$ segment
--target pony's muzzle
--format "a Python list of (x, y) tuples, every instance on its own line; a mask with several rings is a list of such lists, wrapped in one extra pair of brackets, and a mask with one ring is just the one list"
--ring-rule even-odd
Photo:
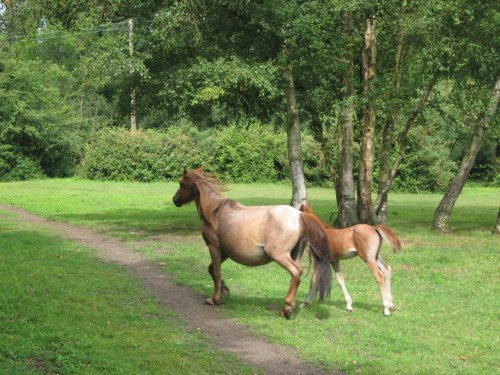
[(182, 202), (176, 194), (173, 198), (173, 202), (175, 206), (180, 207), (182, 206)]

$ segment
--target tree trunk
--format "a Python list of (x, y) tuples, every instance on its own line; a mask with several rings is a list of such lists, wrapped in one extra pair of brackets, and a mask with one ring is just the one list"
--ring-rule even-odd
[[(346, 64), (346, 69), (344, 75), (343, 84), (344, 88), (343, 101), (340, 117), (341, 137), (342, 137), (341, 144), (339, 175), (340, 183), (340, 200), (338, 203), (339, 212), (335, 225), (342, 228), (357, 224), (357, 217), (355, 197), (355, 190), (353, 174), (353, 124), (354, 106), (352, 98), (353, 92), (353, 85), (352, 81), (353, 73), (352, 58), (348, 58)], [(352, 16), (350, 12), (343, 12), (343, 16), (344, 28), (347, 35), (351, 35), (352, 21)]]
[(497, 217), (496, 225), (493, 231), (493, 233), (498, 234), (500, 234), (500, 206), (499, 209)]
[[(131, 131), (137, 130), (136, 115), (136, 91), (133, 85), (130, 92), (130, 113)], [(134, 51), (133, 38), (133, 29), (134, 25), (131, 17), (128, 21), (128, 32), (129, 54), (131, 61), (133, 56)], [(134, 71), (132, 60), (129, 65), (129, 73), (132, 79)]]
[(381, 209), (383, 200), (386, 199), (389, 190), (393, 182), (405, 153), (406, 149), (408, 132), (424, 108), (431, 91), (437, 81), (438, 75), (437, 70), (423, 93), (418, 105), (409, 117), (406, 122), (399, 138), (399, 151), (390, 174), (389, 173), (388, 179), (383, 187), (379, 191), (374, 207), (375, 214), (378, 215)]
[(295, 91), (292, 71), (289, 69), (285, 69), (282, 74), (284, 81), (284, 91), (286, 100), (287, 114), (287, 136), (288, 156), (290, 167), (290, 172), (292, 183), (292, 197), (290, 205), (298, 209), (303, 204), (307, 203), (307, 193), (303, 169), (303, 163), (300, 126), (299, 117), (296, 102)]
[(485, 132), (497, 110), (500, 96), (500, 79), (498, 79), (495, 86), (492, 101), (486, 113), (482, 112), (478, 117), (472, 137), (470, 145), (463, 158), (460, 166), (435, 212), (433, 224), (433, 228), (441, 232), (450, 232), (449, 219), (455, 203), (469, 175), (481, 146)]
[(311, 115), (311, 130), (312, 130), (314, 139), (320, 144), (321, 151), (326, 165), (329, 172), (335, 188), (337, 212), (339, 211), (339, 204), (341, 200), (341, 189), (340, 184), (339, 177), (337, 173), (332, 159), (328, 150), (328, 145), (323, 133), (323, 126), (318, 113), (314, 108), (309, 108), (309, 112)]
[[(393, 102), (399, 95), (402, 73), (402, 66), (404, 54), (404, 32), (401, 26), (398, 37), (398, 45), (396, 50), (395, 59), (394, 84), (393, 91), (386, 117), (383, 132), (382, 143), (380, 151), (380, 164), (379, 173), (378, 196), (389, 180), (390, 176), (390, 159), (393, 147), (394, 139), (394, 129), (398, 113), (398, 107)], [(380, 209), (374, 210), (375, 220), (379, 223), (386, 223), (388, 218), (388, 194), (381, 196)], [(406, 2), (402, 4), (405, 6)]]
[(366, 105), (363, 116), (363, 132), (359, 165), (358, 204), (358, 219), (360, 223), (374, 224), (371, 195), (373, 175), (374, 159), (374, 138), (376, 113), (374, 95), (374, 84), (376, 64), (376, 47), (375, 20), (368, 19), (366, 23), (365, 41), (362, 53), (363, 81), (363, 94), (366, 99)]

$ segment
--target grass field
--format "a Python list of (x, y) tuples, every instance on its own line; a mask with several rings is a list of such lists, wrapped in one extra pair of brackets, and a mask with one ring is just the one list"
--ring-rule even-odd
[[(393, 267), (393, 293), (398, 310), (389, 318), (383, 317), (378, 288), (366, 266), (357, 259), (342, 262), (346, 283), (353, 300), (353, 313), (344, 312), (344, 301), (339, 288), (334, 284), (331, 300), (322, 305), (316, 304), (301, 310), (292, 322), (276, 316), (288, 288), (289, 275), (276, 264), (257, 268), (247, 268), (229, 261), (223, 264), (223, 275), (233, 294), (225, 300), (221, 309), (224, 314), (244, 323), (271, 340), (298, 348), (302, 357), (330, 368), (338, 368), (348, 373), (379, 374), (487, 374), (500, 372), (499, 321), (499, 238), (491, 234), (498, 209), (500, 190), (495, 188), (466, 187), (457, 203), (451, 221), (452, 235), (439, 235), (430, 231), (433, 212), (441, 197), (435, 194), (391, 194), (390, 199), (390, 223), (406, 244), (401, 253), (393, 254), (384, 248), (384, 259)], [(175, 208), (170, 200), (178, 185), (173, 183), (140, 184), (136, 183), (107, 183), (63, 179), (0, 184), (0, 202), (14, 204), (49, 218), (95, 228), (122, 239), (152, 259), (163, 263), (181, 284), (188, 285), (209, 296), (213, 290), (206, 270), (210, 257), (199, 235), (200, 223), (194, 206)], [(288, 204), (290, 189), (287, 185), (236, 184), (225, 194), (245, 204)], [(308, 192), (315, 211), (327, 220), (333, 208), (333, 190), (312, 187)], [(75, 246), (64, 246), (68, 263), (74, 256), (80, 256)], [(299, 291), (298, 301), (304, 300), (309, 280), (305, 277)], [(181, 333), (179, 344), (190, 346), (191, 335)], [(12, 363), (9, 353), (2, 347), (3, 363)], [(121, 274), (109, 266), (103, 266), (110, 277)], [(31, 258), (25, 246), (18, 246), (25, 259)], [(128, 325), (126, 318), (117, 318), (117, 325)], [(84, 290), (81, 294), (90, 300), (96, 297)], [(47, 234), (39, 233), (31, 242), (37, 242)], [(8, 324), (8, 318), (1, 317), (1, 325)], [(21, 289), (10, 293), (11, 300)], [(133, 329), (142, 329), (140, 320)], [(61, 336), (74, 334), (69, 329)], [(2, 234), (13, 230), (11, 224)], [(56, 285), (46, 289), (52, 294)], [(63, 299), (60, 303), (64, 307), (68, 301)], [(88, 252), (85, 259), (92, 259)], [(118, 336), (117, 343), (123, 344)]]
[(255, 374), (259, 372), (230, 355), (217, 351), (209, 339), (193, 329), (188, 329), (180, 318), (162, 308), (118, 267), (101, 263), (94, 256), (92, 250), (58, 238), (53, 234), (43, 232), (32, 224), (18, 223), (9, 215), (0, 215), (0, 374), (147, 374)]

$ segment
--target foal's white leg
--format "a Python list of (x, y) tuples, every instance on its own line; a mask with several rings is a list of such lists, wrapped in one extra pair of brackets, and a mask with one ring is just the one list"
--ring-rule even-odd
[(386, 296), (390, 311), (394, 309), (393, 299), (391, 285), (392, 268), (388, 265), (379, 257), (376, 262), (377, 262), (377, 265), (382, 272), (384, 277), (384, 281)]
[(392, 302), (388, 296), (386, 291), (384, 274), (380, 269), (376, 261), (371, 260), (366, 263), (372, 272), (379, 286), (382, 298), (384, 309), (384, 315), (389, 317), (390, 313), (391, 307)]
[(344, 296), (346, 303), (346, 307), (347, 311), (352, 312), (352, 300), (347, 290), (345, 283), (344, 277), (340, 270), (340, 263), (337, 261), (333, 263), (334, 273), (335, 271), (337, 281), (344, 295)]

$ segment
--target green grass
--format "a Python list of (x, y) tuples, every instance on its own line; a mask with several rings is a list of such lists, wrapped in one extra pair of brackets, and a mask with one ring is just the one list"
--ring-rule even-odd
[(100, 374), (105, 373), (128, 374), (210, 374), (217, 373), (234, 374), (239, 373), (253, 374), (257, 372), (231, 356), (214, 349), (211, 341), (198, 332), (187, 328), (180, 318), (162, 308), (118, 267), (101, 263), (93, 255), (93, 251), (74, 243), (62, 240), (33, 226), (13, 221), (12, 215), (1, 215), (0, 220), (0, 374)]
[[(390, 194), (390, 223), (406, 244), (401, 253), (393, 254), (384, 248), (383, 257), (393, 268), (393, 293), (398, 310), (389, 318), (383, 317), (378, 288), (369, 270), (358, 258), (342, 262), (348, 289), (354, 301), (354, 313), (344, 312), (344, 301), (339, 288), (334, 284), (330, 301), (323, 305), (315, 304), (299, 312), (292, 322), (276, 316), (288, 288), (289, 275), (276, 264), (257, 268), (243, 267), (228, 260), (223, 266), (223, 277), (230, 286), (232, 295), (225, 300), (221, 309), (223, 313), (250, 326), (254, 331), (266, 335), (270, 340), (297, 347), (302, 357), (322, 364), (328, 368), (339, 368), (349, 373), (377, 374), (386, 373), (411, 374), (486, 374), (499, 372), (499, 314), (498, 237), (491, 234), (498, 210), (499, 188), (465, 187), (451, 218), (452, 235), (439, 235), (430, 231), (433, 213), (441, 197), (437, 194)], [(43, 180), (29, 182), (0, 184), (0, 202), (14, 204), (53, 219), (94, 227), (124, 239), (151, 258), (165, 264), (166, 269), (174, 274), (178, 282), (192, 287), (207, 295), (212, 293), (212, 283), (206, 271), (209, 255), (199, 235), (200, 222), (193, 206), (177, 208), (170, 202), (178, 184), (170, 183), (140, 184), (95, 182), (72, 180)], [(288, 204), (290, 195), (290, 186), (263, 184), (236, 184), (225, 194), (245, 204)], [(312, 188), (308, 191), (315, 211), (326, 220), (334, 208), (332, 189)], [(309, 279), (305, 277), (299, 291), (298, 301), (303, 300), (307, 292)], [(167, 246), (171, 251), (159, 251)], [(167, 239), (161, 235), (173, 235)]]

